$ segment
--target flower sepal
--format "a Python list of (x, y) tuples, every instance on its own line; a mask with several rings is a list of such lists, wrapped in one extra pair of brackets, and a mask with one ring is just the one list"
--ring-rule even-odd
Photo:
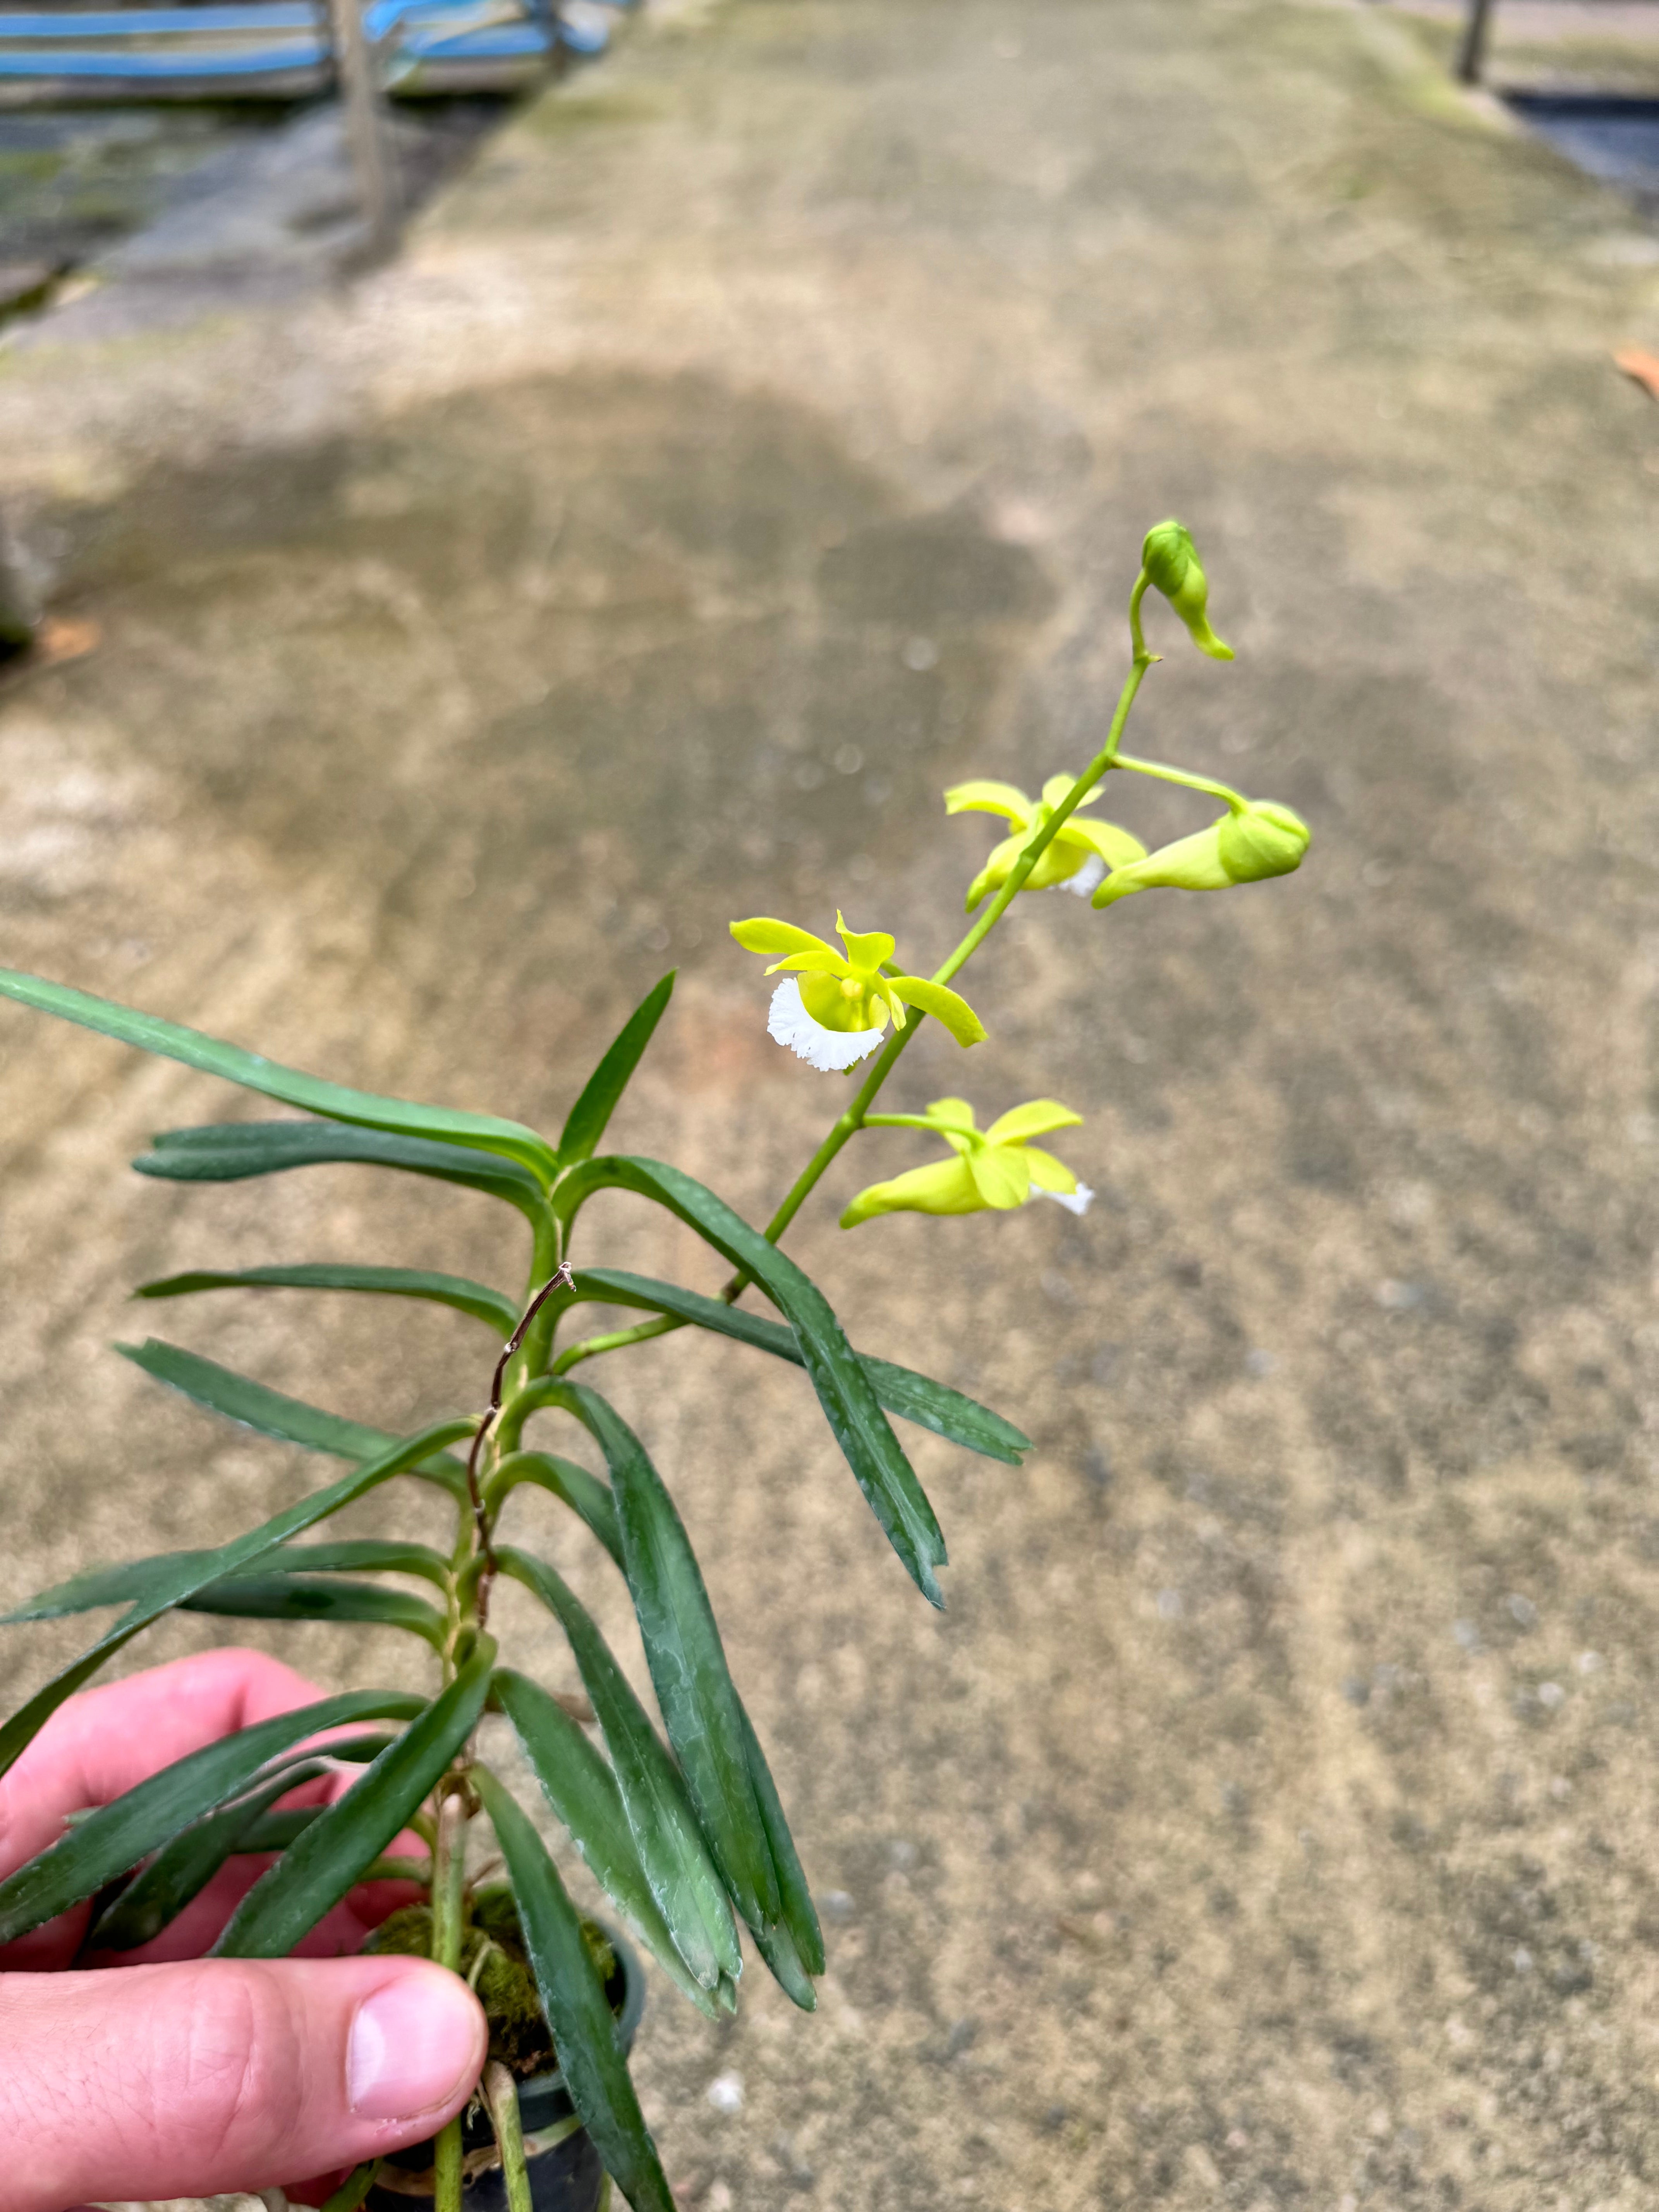
[(870, 1115), (866, 1127), (905, 1127), (931, 1131), (943, 1137), (956, 1157), (913, 1170), (866, 1188), (854, 1199), (841, 1217), (842, 1228), (850, 1228), (881, 1214), (912, 1210), (945, 1217), (985, 1210), (1011, 1211), (1024, 1204), (1034, 1194), (1049, 1196), (1079, 1215), (1086, 1211), (1093, 1194), (1061, 1161), (1030, 1141), (1036, 1136), (1081, 1123), (1081, 1117), (1054, 1100), (1036, 1100), (1010, 1110), (981, 1133), (970, 1103), (957, 1097), (933, 1101), (925, 1115)]

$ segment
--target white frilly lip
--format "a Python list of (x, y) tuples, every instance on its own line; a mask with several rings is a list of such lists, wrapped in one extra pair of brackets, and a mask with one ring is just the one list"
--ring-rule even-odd
[(1036, 1194), (1049, 1198), (1075, 1215), (1081, 1217), (1086, 1213), (1095, 1194), (1091, 1188), (1079, 1182), (1073, 1193), (1066, 1194), (1039, 1189)]
[(844, 1071), (876, 1052), (884, 1042), (885, 1030), (834, 1030), (820, 1024), (805, 1011), (797, 981), (789, 977), (778, 985), (771, 1002), (768, 1026), (769, 1036), (816, 1068), (824, 1072)]
[(1105, 863), (1098, 854), (1091, 852), (1077, 872), (1053, 888), (1070, 892), (1081, 897), (1089, 897), (1105, 878), (1109, 872)]

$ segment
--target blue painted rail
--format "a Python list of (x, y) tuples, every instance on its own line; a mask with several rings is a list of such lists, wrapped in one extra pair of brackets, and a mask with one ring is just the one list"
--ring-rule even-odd
[[(293, 97), (329, 89), (336, 79), (336, 63), (326, 0), (204, 0), (204, 3), (0, 13), (0, 106), (51, 100)], [(591, 0), (575, 0), (568, 12), (553, 0), (371, 0), (363, 13), (365, 33), (386, 90), (404, 97), (478, 90), (508, 90), (532, 81), (566, 52), (590, 57), (607, 43), (604, 15)]]

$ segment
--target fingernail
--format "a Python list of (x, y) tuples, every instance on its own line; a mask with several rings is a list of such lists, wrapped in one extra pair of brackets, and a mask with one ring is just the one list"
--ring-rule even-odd
[(412, 2118), (454, 2101), (477, 2074), (483, 2054), (483, 2021), (477, 2002), (458, 1978), (438, 1967), (406, 1972), (376, 1990), (360, 2005), (351, 2026), (347, 2054), (347, 2086), (349, 2107), (362, 2118), (385, 2120)]

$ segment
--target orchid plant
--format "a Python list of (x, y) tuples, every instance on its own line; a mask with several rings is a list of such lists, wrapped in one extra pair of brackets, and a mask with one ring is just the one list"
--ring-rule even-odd
[[(282, 1956), (365, 1878), (401, 1876), (425, 1899), (431, 1955), (455, 1969), (479, 1953), (485, 1912), (474, 1827), (487, 1821), (505, 1870), (526, 1960), (574, 2109), (635, 2212), (672, 2212), (672, 2199), (630, 2081), (595, 1950), (537, 1825), (481, 1753), (474, 1735), (487, 1712), (505, 1716), (557, 1822), (624, 1922), (689, 2001), (711, 2017), (735, 2010), (744, 1962), (739, 1925), (794, 2002), (811, 2010), (825, 1955), (810, 1892), (766, 1759), (730, 1674), (697, 1563), (665, 1484), (635, 1432), (578, 1369), (689, 1326), (805, 1367), (838, 1445), (906, 1571), (934, 1605), (946, 1547), (889, 1414), (1016, 1466), (1029, 1440), (1003, 1418), (940, 1382), (854, 1350), (823, 1294), (778, 1247), (796, 1214), (846, 1145), (880, 1131), (931, 1137), (939, 1155), (860, 1191), (841, 1216), (848, 1229), (902, 1209), (943, 1216), (1021, 1207), (1035, 1194), (1083, 1213), (1091, 1194), (1038, 1139), (1079, 1125), (1077, 1113), (1047, 1098), (1015, 1105), (981, 1127), (967, 1098), (943, 1096), (921, 1114), (878, 1112), (878, 1095), (930, 1019), (964, 1051), (987, 1033), (955, 982), (1020, 894), (1063, 888), (1103, 906), (1157, 884), (1207, 891), (1295, 870), (1310, 834), (1291, 811), (1120, 750), (1132, 705), (1151, 665), (1141, 617), (1149, 591), (1166, 597), (1203, 653), (1232, 658), (1207, 623), (1206, 577), (1186, 529), (1167, 521), (1147, 536), (1128, 611), (1132, 663), (1103, 746), (1080, 775), (1051, 777), (1035, 802), (1005, 782), (965, 782), (945, 794), (948, 812), (989, 811), (1009, 826), (968, 887), (969, 930), (930, 977), (899, 968), (892, 936), (836, 925), (841, 946), (772, 918), (733, 922), (732, 936), (778, 974), (769, 1031), (816, 1070), (865, 1073), (763, 1231), (684, 1171), (648, 1158), (600, 1152), (605, 1131), (669, 1000), (672, 975), (634, 1012), (574, 1103), (556, 1144), (521, 1123), (353, 1091), (86, 994), (16, 973), (0, 973), (0, 994), (298, 1109), (289, 1119), (224, 1122), (158, 1135), (138, 1171), (186, 1183), (235, 1181), (323, 1162), (357, 1161), (444, 1180), (504, 1200), (527, 1224), (531, 1254), (523, 1297), (461, 1278), (378, 1265), (276, 1264), (235, 1273), (202, 1269), (143, 1285), (149, 1301), (235, 1288), (373, 1294), (438, 1301), (495, 1334), (477, 1407), (397, 1438), (293, 1399), (156, 1339), (120, 1349), (149, 1375), (222, 1418), (348, 1463), (341, 1476), (230, 1543), (84, 1573), (16, 1610), (15, 1622), (118, 1607), (113, 1624), (0, 1727), (1, 1772), (76, 1689), (167, 1612), (392, 1624), (425, 1644), (431, 1690), (358, 1689), (240, 1731), (84, 1815), (0, 1886), (0, 1944), (93, 1899), (92, 1948), (131, 1951), (155, 1936), (235, 1857), (251, 1878), (216, 1948), (222, 1956)], [(565, 1580), (522, 1540), (527, 1491), (548, 1492), (577, 1518), (624, 1578), (637, 1618), (662, 1733)], [(732, 1271), (717, 1296), (596, 1264), (583, 1209), (599, 1191), (617, 1188), (676, 1215)], [(523, 1585), (561, 1625), (586, 1696), (562, 1698), (507, 1663), (491, 1626), (491, 1592), (503, 1576)], [(1084, 811), (1120, 774), (1164, 778), (1222, 803), (1210, 826), (1151, 854), (1128, 831)], [(300, 1540), (397, 1476), (433, 1486), (454, 1510), (448, 1552), (398, 1536)], [(531, 2202), (511, 2080), (492, 2067), (489, 2103), (513, 2212)], [(437, 2212), (459, 2212), (464, 2188), (460, 2120), (438, 2136), (428, 2183)], [(586, 1434), (605, 1475), (526, 1437), (532, 1419), (551, 1413)], [(634, 1310), (637, 1323), (566, 1337), (586, 1307)], [(331, 2212), (354, 2212), (377, 2179), (365, 2165), (334, 2196)], [(776, 1318), (741, 1303), (756, 1287)]]

